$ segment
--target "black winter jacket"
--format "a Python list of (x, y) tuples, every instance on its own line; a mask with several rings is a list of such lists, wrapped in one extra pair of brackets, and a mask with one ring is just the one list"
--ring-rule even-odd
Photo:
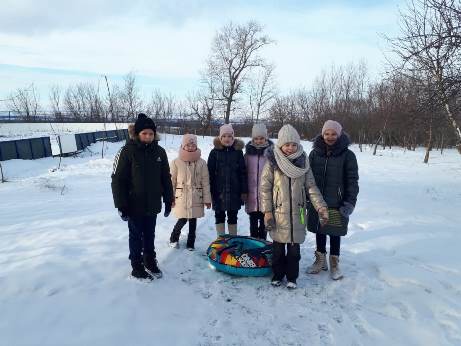
[[(358, 181), (359, 177), (357, 160), (355, 154), (347, 148), (350, 144), (350, 140), (347, 134), (343, 133), (331, 148), (326, 145), (321, 135), (316, 137), (313, 144), (313, 149), (309, 155), (310, 166), (312, 170), (318, 187), (322, 193), (323, 197), (329, 208), (339, 209), (346, 201), (355, 207), (359, 190)], [(331, 235), (345, 235), (347, 232), (347, 227), (348, 219), (342, 218), (346, 225), (346, 229), (340, 232), (323, 231), (319, 226), (317, 213), (309, 213), (308, 227), (309, 231), (316, 233), (323, 233)]]
[(210, 181), (210, 187), (212, 198), (213, 211), (236, 211), (240, 209), (243, 203), (240, 195), (248, 192), (246, 167), (242, 150), (244, 146), (243, 140), (235, 139), (234, 144), (229, 147), (224, 147), (220, 142), (219, 138), (215, 138), (214, 143), (214, 147), (211, 151), (208, 158), (208, 166)]
[(162, 208), (161, 202), (162, 196), (164, 204), (171, 204), (173, 200), (173, 191), (168, 160), (165, 150), (159, 145), (157, 140), (150, 144), (146, 145), (136, 138), (128, 140), (115, 157), (111, 185), (115, 207), (119, 209), (126, 210), (130, 216), (153, 215), (159, 213)]

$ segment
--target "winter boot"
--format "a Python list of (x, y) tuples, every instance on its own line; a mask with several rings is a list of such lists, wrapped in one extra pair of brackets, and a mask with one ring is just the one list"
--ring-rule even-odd
[(147, 272), (151, 275), (156, 278), (160, 278), (164, 275), (158, 267), (158, 263), (155, 257), (151, 256), (144, 256), (144, 265)]
[(292, 290), (296, 289), (297, 287), (297, 286), (296, 282), (290, 281), (286, 283), (288, 284), (286, 285), (287, 289)]
[(326, 254), (318, 251), (315, 251), (315, 260), (313, 264), (307, 268), (307, 273), (310, 274), (317, 274), (321, 272), (322, 270), (327, 271), (328, 267), (326, 261)]
[(282, 282), (282, 280), (280, 280), (274, 276), (271, 281), (271, 285), (275, 287), (277, 287), (281, 286)]
[(228, 224), (228, 230), (230, 235), (237, 235), (237, 224)]
[(137, 279), (144, 280), (144, 279), (149, 281), (153, 280), (153, 278), (145, 269), (142, 263), (132, 262), (134, 261), (131, 262), (132, 268), (131, 276)]
[(217, 235), (218, 237), (224, 235), (225, 233), (225, 224), (223, 223), (219, 223), (221, 224), (216, 224), (216, 229)]
[(339, 256), (330, 255), (329, 257), (330, 269), (330, 275), (333, 280), (338, 280), (343, 278), (343, 275), (340, 269), (339, 264)]

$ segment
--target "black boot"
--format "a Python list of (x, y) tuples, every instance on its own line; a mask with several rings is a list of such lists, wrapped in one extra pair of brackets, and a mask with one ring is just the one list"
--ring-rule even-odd
[(153, 278), (152, 275), (147, 272), (144, 267), (142, 263), (132, 261), (131, 263), (132, 267), (132, 271), (131, 274), (134, 278), (139, 279), (141, 280), (146, 279), (150, 281), (154, 279)]
[(158, 268), (158, 263), (155, 257), (150, 255), (145, 255), (144, 258), (144, 266), (146, 271), (151, 275), (156, 278), (161, 278), (163, 275), (162, 271)]

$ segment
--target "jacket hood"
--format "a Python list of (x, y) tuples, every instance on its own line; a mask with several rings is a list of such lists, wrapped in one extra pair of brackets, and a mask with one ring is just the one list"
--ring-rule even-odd
[[(336, 142), (330, 149), (333, 156), (338, 156), (348, 148), (351, 143), (350, 137), (347, 133), (343, 131), (341, 135)], [(327, 151), (328, 147), (323, 139), (322, 135), (318, 135), (314, 140), (313, 145), (313, 150), (317, 153), (322, 156), (326, 156)]]
[[(275, 154), (274, 152), (273, 145), (266, 150), (264, 155), (268, 160), (275, 168), (279, 169), (279, 167), (275, 158)], [(294, 165), (300, 168), (304, 168), (306, 165), (306, 160), (307, 156), (305, 152), (303, 152), (301, 156), (292, 161)]]
[[(243, 150), (244, 146), (245, 148), (245, 143), (241, 140), (237, 138), (235, 138), (232, 147), (236, 150)], [(219, 138), (220, 137), (215, 137), (213, 141), (214, 148), (218, 150), (222, 150), (225, 148), (222, 144)]]
[(251, 139), (245, 146), (245, 151), (246, 155), (263, 155), (266, 150), (267, 149), (273, 146), (273, 142), (270, 140), (266, 141), (268, 142), (268, 146), (262, 148), (258, 148), (253, 145)]

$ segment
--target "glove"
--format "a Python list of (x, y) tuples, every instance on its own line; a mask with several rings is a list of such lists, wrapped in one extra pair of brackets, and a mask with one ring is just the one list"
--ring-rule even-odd
[(170, 215), (172, 207), (172, 204), (170, 203), (165, 203), (164, 217), (168, 217)]
[(122, 220), (126, 222), (129, 218), (127, 210), (123, 208), (119, 209), (118, 210), (119, 216), (120, 216)]
[(267, 230), (270, 231), (274, 230), (276, 225), (275, 222), (272, 212), (268, 212), (264, 214), (264, 222)]
[(318, 211), (320, 224), (323, 226), (327, 224), (329, 219), (329, 217), (328, 208), (324, 207), (320, 207)]
[(342, 206), (339, 209), (340, 214), (346, 218), (350, 218), (348, 217), (353, 213), (355, 206), (348, 202), (344, 202)]

